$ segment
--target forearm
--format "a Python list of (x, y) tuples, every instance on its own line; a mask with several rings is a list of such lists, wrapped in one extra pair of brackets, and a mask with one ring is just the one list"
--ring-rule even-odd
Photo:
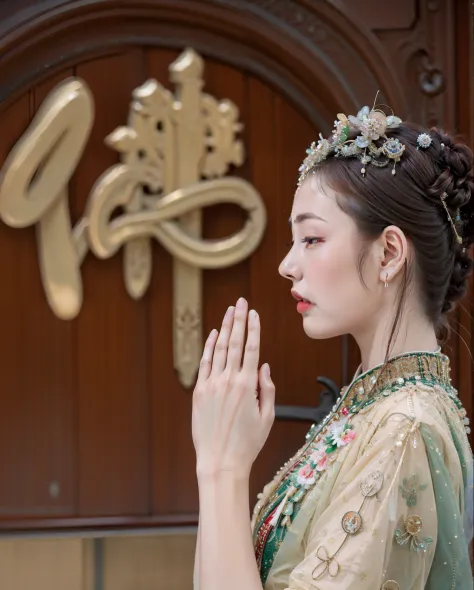
[(199, 582), (200, 560), (200, 533), (201, 529), (200, 522), (200, 517), (199, 519), (198, 528), (197, 532), (196, 543), (195, 556), (193, 576), (193, 590), (199, 590)]
[(198, 584), (200, 590), (261, 590), (262, 587), (254, 553), (250, 524), (249, 503), (249, 478), (240, 478), (229, 472), (223, 472), (218, 475), (199, 477), (200, 518), (199, 535), (200, 539)]

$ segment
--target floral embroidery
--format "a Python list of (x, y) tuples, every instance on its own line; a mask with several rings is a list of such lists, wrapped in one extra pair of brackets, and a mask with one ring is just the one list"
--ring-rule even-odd
[(352, 425), (344, 418), (339, 420), (334, 420), (330, 425), (327, 433), (322, 442), (317, 443), (312, 446), (312, 452), (309, 456), (309, 464), (314, 471), (321, 472), (325, 471), (332, 459), (331, 455), (338, 449), (345, 446), (355, 439), (356, 433)]
[(427, 484), (418, 485), (418, 477), (415, 473), (412, 477), (403, 479), (403, 485), (400, 486), (400, 490), (404, 499), (405, 499), (408, 507), (413, 507), (417, 505), (417, 498), (418, 492), (424, 491), (428, 486)]
[(467, 413), (465, 409), (462, 406), (458, 405), (460, 416), (464, 425), (465, 430), (467, 435), (471, 434), (470, 421), (468, 417), (467, 418)]
[(341, 421), (336, 421), (331, 424), (328, 435), (325, 439), (326, 447), (326, 453), (329, 454), (333, 452), (338, 448), (345, 446), (355, 438), (355, 432), (347, 422)]
[(316, 471), (319, 472), (323, 471), (327, 468), (328, 460), (328, 455), (324, 449), (317, 449), (309, 456), (310, 460), (315, 466)]
[(405, 530), (403, 533), (399, 528), (395, 532), (396, 543), (402, 546), (410, 543), (410, 550), (412, 550), (418, 554), (422, 549), (425, 553), (429, 546), (434, 540), (430, 537), (426, 537), (422, 540), (418, 536), (422, 529), (423, 525), (422, 519), (417, 515), (410, 515), (405, 521)]
[(316, 479), (315, 470), (308, 464), (306, 464), (297, 472), (296, 483), (304, 487), (309, 486), (315, 483)]
[(291, 523), (291, 516), (295, 514), (294, 504), (300, 503), (322, 474), (336, 458), (335, 451), (346, 446), (355, 439), (356, 433), (353, 427), (345, 418), (333, 421), (327, 428), (327, 433), (320, 442), (311, 444), (308, 450), (309, 454), (303, 464), (293, 472), (289, 479), (285, 494), (274, 514), (272, 521), (276, 526), (288, 527)]

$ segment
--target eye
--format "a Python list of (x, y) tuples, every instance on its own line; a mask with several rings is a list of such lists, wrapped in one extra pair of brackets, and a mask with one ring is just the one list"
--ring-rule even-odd
[(301, 242), (307, 244), (307, 246), (311, 246), (316, 244), (322, 241), (322, 239), (321, 238), (313, 237), (306, 237), (302, 239)]

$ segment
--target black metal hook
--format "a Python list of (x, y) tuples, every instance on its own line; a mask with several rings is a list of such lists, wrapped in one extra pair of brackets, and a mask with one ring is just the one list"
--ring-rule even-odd
[(277, 420), (294, 421), (301, 421), (316, 424), (320, 423), (330, 412), (335, 404), (339, 395), (340, 389), (334, 381), (324, 376), (317, 377), (317, 382), (325, 386), (326, 389), (322, 390), (319, 395), (320, 401), (319, 405), (315, 407), (311, 406), (276, 405), (275, 409), (275, 416)]

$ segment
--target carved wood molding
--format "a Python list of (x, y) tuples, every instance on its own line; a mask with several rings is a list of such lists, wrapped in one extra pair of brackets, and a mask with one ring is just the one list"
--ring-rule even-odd
[(131, 46), (160, 46), (181, 49), (190, 45), (204, 56), (221, 60), (253, 74), (274, 86), (288, 97), (311, 122), (324, 131), (333, 118), (336, 107), (349, 113), (366, 102), (380, 88), (383, 97), (401, 115), (406, 111), (404, 97), (386, 65), (388, 59), (383, 46), (375, 36), (337, 3), (284, 0), (162, 0), (46, 0), (38, 2), (24, 0), (19, 9), (11, 8), (9, 18), (0, 19), (0, 49), (2, 73), (0, 88), (1, 110), (25, 90), (62, 69), (96, 56), (110, 54)]
[(428, 127), (439, 126), (452, 130), (455, 125), (455, 110), (456, 80), (453, 74), (455, 63), (455, 45), (454, 41), (455, 29), (453, 21), (453, 7), (450, 3), (437, 0), (421, 3), (418, 18), (413, 28), (398, 32), (396, 38), (386, 42), (391, 54), (400, 56), (398, 60), (392, 64), (398, 78), (405, 87), (405, 92), (411, 108), (407, 115)]
[(52, 531), (64, 533), (81, 531), (86, 532), (99, 531), (102, 535), (105, 531), (124, 530), (130, 529), (137, 530), (144, 530), (152, 528), (161, 528), (173, 526), (196, 526), (198, 521), (198, 513), (188, 513), (184, 514), (166, 514), (150, 516), (115, 516), (76, 518), (38, 518), (34, 520), (30, 519), (7, 519), (3, 518), (1, 523), (2, 537), (21, 533), (31, 533), (33, 526), (35, 530), (45, 532)]

